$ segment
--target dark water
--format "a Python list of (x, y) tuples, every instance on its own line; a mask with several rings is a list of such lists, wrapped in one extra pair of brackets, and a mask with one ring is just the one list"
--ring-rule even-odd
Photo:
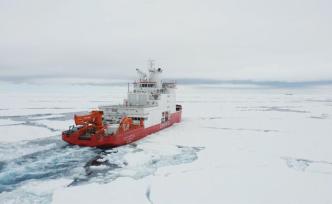
[[(14, 143), (0, 144), (0, 203), (16, 201), (19, 197), (19, 202), (23, 201), (26, 203), (50, 203), (53, 191), (47, 194), (35, 195), (29, 192), (29, 190), (23, 187), (31, 182), (44, 182), (63, 178), (73, 180), (67, 187), (87, 184), (92, 182), (103, 183), (111, 182), (119, 177), (123, 176), (123, 170), (130, 170), (135, 173), (132, 176), (137, 179), (153, 174), (160, 167), (192, 162), (197, 159), (197, 152), (203, 148), (197, 147), (176, 146), (172, 147), (178, 151), (164, 153), (153, 150), (145, 149), (136, 144), (133, 144), (111, 149), (101, 149), (85, 147), (81, 147), (69, 145), (60, 140), (60, 136)], [(147, 155), (147, 159), (133, 166), (125, 157), (141, 154)]]
[[(58, 139), (53, 138), (42, 140), (32, 141), (27, 144), (25, 143), (13, 145), (11, 151), (8, 151), (8, 154), (15, 154), (15, 148), (37, 148), (46, 144), (51, 144), (48, 149), (42, 149), (39, 151), (22, 155), (23, 156), (18, 155), (18, 157), (13, 159), (1, 161), (0, 164), (0, 192), (13, 190), (19, 185), (29, 180), (36, 180), (55, 179), (61, 177), (69, 177), (74, 175), (72, 170), (85, 165), (86, 161), (94, 157), (99, 154), (102, 150), (90, 148), (79, 148), (75, 146), (68, 145)], [(5, 154), (0, 158), (6, 158)]]

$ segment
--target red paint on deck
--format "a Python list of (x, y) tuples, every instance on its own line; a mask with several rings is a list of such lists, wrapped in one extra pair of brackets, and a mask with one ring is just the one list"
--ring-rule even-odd
[(62, 139), (67, 142), (74, 145), (86, 146), (93, 147), (114, 147), (124, 145), (138, 140), (145, 137), (150, 134), (154, 133), (171, 126), (175, 123), (179, 123), (181, 121), (181, 117), (182, 111), (180, 110), (170, 115), (172, 116), (170, 118), (168, 121), (146, 128), (139, 126), (137, 128), (115, 134), (109, 135), (105, 135), (104, 130), (98, 131), (94, 134), (88, 139), (79, 139), (80, 135), (82, 135), (85, 130), (80, 128), (78, 131), (68, 134), (65, 132), (62, 133)]

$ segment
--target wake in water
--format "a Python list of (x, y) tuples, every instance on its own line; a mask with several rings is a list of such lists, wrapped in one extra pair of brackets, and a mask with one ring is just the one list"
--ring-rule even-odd
[(43, 203), (47, 203), (51, 201), (52, 195), (54, 188), (47, 188), (43, 191), (34, 192), (33, 186), (44, 185), (47, 183), (57, 185), (56, 181), (63, 179), (70, 181), (66, 186), (75, 186), (93, 182), (102, 183), (108, 183), (122, 176), (131, 177), (137, 179), (150, 175), (162, 166), (174, 165), (191, 162), (197, 159), (197, 153), (202, 148), (168, 145), (160, 145), (145, 141), (121, 147), (110, 149), (101, 149), (68, 145), (63, 142), (57, 137), (50, 137), (50, 138), (4, 144), (0, 144), (0, 184), (0, 199), (4, 202), (8, 202), (12, 201), (26, 203), (32, 202)]

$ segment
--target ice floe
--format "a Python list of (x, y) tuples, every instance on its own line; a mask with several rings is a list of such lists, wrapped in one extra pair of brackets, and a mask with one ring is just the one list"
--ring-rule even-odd
[(331, 88), (317, 89), (265, 89), (217, 86), (213, 87), (179, 86), (178, 99), (183, 106), (183, 119), (181, 123), (127, 146), (104, 150), (71, 146), (61, 141), (59, 133), (71, 123), (74, 112), (86, 111), (104, 103), (120, 103), (126, 87), (109, 88), (105, 87), (97, 93), (93, 91), (100, 88), (87, 86), (84, 93), (78, 94), (74, 90), (82, 87), (70, 87), (71, 90), (62, 90), (55, 93), (48, 92), (38, 93), (1, 93), (0, 114), (0, 203), (7, 203), (136, 203), (257, 203), (332, 203), (332, 197), (330, 191), (332, 187), (331, 118)]

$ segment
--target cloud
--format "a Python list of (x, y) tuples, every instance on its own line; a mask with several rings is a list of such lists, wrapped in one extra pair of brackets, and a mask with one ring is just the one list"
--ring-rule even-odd
[(129, 1), (99, 0), (95, 1), (81, 0), (33, 0), (29, 1), (19, 0), (2, 0), (0, 4), (0, 72), (2, 78), (39, 77), (47, 76), (117, 78), (131, 77), (135, 75), (135, 68), (146, 68), (146, 61), (151, 58), (156, 59), (158, 65), (166, 68), (166, 77), (189, 78), (208, 78), (228, 80), (279, 80), (290, 81), (313, 80), (332, 80), (332, 41), (330, 37), (332, 33), (332, 14), (329, 10), (332, 5), (330, 1), (291, 0), (269, 1), (258, 0), (248, 1), (243, 0), (205, 1), (191, 0), (175, 1), (147, 0)]

